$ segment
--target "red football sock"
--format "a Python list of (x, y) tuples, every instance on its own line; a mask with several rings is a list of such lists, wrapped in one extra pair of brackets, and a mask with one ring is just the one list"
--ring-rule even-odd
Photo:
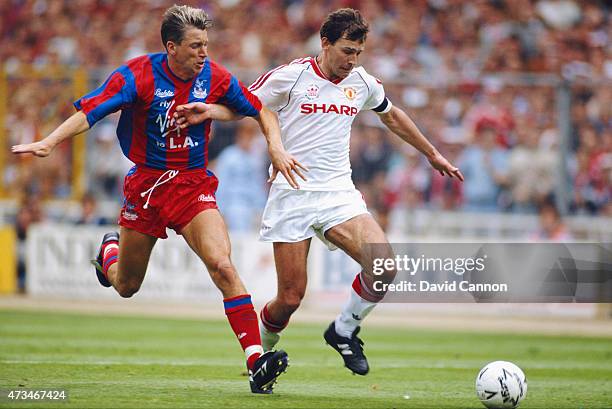
[(118, 244), (113, 241), (112, 242), (106, 243), (102, 249), (103, 258), (102, 269), (104, 275), (108, 280), (108, 269), (114, 264), (118, 262)]
[(267, 330), (271, 332), (277, 333), (283, 330), (287, 326), (289, 321), (281, 322), (275, 322), (270, 316), (268, 309), (268, 305), (267, 303), (261, 311), (260, 318), (262, 323)]
[(251, 370), (256, 360), (263, 354), (258, 325), (257, 315), (252, 304), (250, 295), (244, 294), (235, 297), (224, 299), (224, 308), (229, 322), (245, 353), (247, 360), (247, 367)]
[(367, 286), (364, 281), (362, 276), (363, 272), (359, 272), (361, 273), (357, 274), (352, 284), (353, 290), (363, 299), (370, 302), (377, 303), (381, 301), (384, 297), (384, 294), (380, 294), (375, 291)]

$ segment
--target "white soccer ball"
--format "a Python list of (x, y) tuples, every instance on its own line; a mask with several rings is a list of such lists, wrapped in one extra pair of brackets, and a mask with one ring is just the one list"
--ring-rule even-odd
[(525, 397), (527, 392), (527, 380), (522, 370), (513, 363), (504, 361), (496, 361), (488, 364), (481, 369), (476, 379), (476, 392), (479, 399), (487, 408), (494, 409), (516, 408)]

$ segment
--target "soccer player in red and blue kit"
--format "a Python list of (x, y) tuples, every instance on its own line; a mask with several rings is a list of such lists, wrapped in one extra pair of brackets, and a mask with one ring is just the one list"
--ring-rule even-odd
[(176, 5), (165, 11), (160, 34), (167, 52), (142, 56), (131, 60), (114, 71), (102, 86), (76, 101), (77, 112), (41, 141), (12, 147), (13, 153), (31, 153), (37, 156), (47, 156), (57, 144), (88, 129), (105, 116), (122, 109), (117, 134), (123, 153), (136, 164), (126, 176), (124, 186), (124, 201), (119, 220), (121, 234), (112, 232), (105, 235), (97, 258), (94, 262), (98, 279), (103, 286), (112, 287), (123, 297), (130, 297), (138, 291), (143, 281), (151, 252), (158, 238), (167, 238), (166, 228), (172, 228), (184, 238), (205, 264), (212, 279), (223, 295), (227, 318), (246, 355), (252, 393), (270, 393), (278, 375), (287, 368), (287, 354), (282, 350), (263, 353), (256, 314), (248, 294), (230, 259), (230, 243), (225, 225), (216, 205), (215, 194), (218, 182), (214, 174), (207, 169), (207, 149), (211, 120), (183, 131), (172, 119), (176, 106), (190, 102), (222, 103), (239, 114), (256, 118), (266, 138), (273, 166), (297, 187), (294, 173), (303, 177), (299, 163), (283, 149), (277, 118), (226, 69), (207, 58), (208, 28), (211, 22), (204, 10)]

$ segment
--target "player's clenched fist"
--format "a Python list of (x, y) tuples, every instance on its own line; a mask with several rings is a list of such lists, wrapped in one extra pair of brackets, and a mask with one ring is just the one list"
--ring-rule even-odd
[[(185, 129), (186, 127), (198, 124), (210, 119), (216, 119), (215, 114), (219, 115), (220, 113), (215, 111), (216, 105), (198, 102), (188, 103), (189, 104), (179, 105), (176, 109), (170, 126), (178, 125), (181, 129)], [(224, 120), (231, 120), (229, 117)]]

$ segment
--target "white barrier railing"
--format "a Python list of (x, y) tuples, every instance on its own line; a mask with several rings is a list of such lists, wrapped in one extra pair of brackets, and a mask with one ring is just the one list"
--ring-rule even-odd
[[(109, 228), (55, 224), (43, 224), (31, 227), (27, 241), (27, 292), (34, 297), (52, 297), (86, 299), (91, 300), (120, 298), (114, 290), (100, 287), (89, 261), (96, 253), (102, 236)], [(222, 296), (210, 279), (204, 265), (190, 249), (181, 237), (171, 233), (167, 240), (160, 240), (155, 246), (144, 283), (137, 297), (142, 300), (161, 302), (206, 303), (220, 302)], [(360, 271), (360, 266), (340, 251), (330, 252), (317, 240), (313, 240), (309, 260), (309, 291), (304, 303), (306, 307), (339, 309), (345, 299), (355, 274)], [(232, 259), (256, 304), (260, 306), (276, 295), (276, 276), (271, 244), (258, 242), (256, 235), (232, 235)], [(394, 304), (383, 306), (387, 311), (419, 311), (442, 312), (450, 314), (460, 312), (492, 314), (496, 313), (507, 314), (510, 309), (504, 304), (479, 307), (473, 304)], [(595, 316), (597, 310), (595, 305), (579, 304), (560, 304), (551, 309), (551, 304), (532, 304), (520, 306), (515, 304), (511, 309), (519, 317), (522, 311), (530, 315), (580, 316), (584, 317)], [(389, 237), (393, 242), (420, 241), (429, 241), (423, 237), (393, 236)]]
[[(521, 240), (532, 239), (539, 229), (540, 223), (538, 215), (533, 215), (498, 213), (477, 213), (425, 210), (427, 209), (407, 210), (401, 209), (392, 218), (390, 230), (391, 234), (416, 236), (421, 237), (445, 237), (449, 239), (468, 238), (472, 239), (477, 238), (493, 241), (498, 240)], [(569, 231), (575, 240), (607, 243), (612, 242), (612, 223), (610, 218), (602, 217), (572, 216), (564, 219)]]

